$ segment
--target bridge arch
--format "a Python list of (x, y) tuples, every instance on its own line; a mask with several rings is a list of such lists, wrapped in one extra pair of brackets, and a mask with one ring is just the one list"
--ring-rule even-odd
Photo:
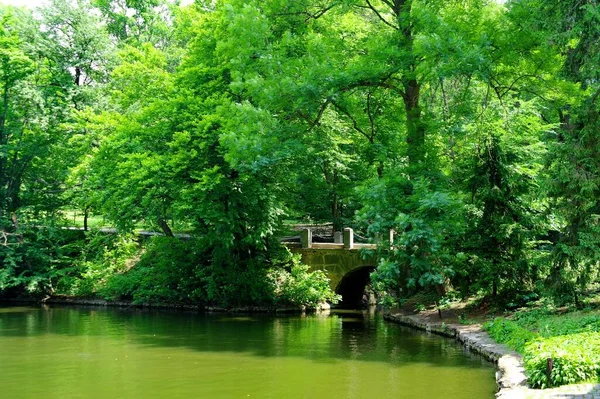
[(360, 266), (353, 269), (346, 273), (338, 284), (335, 290), (337, 294), (341, 295), (342, 299), (340, 306), (343, 307), (357, 307), (363, 305), (363, 296), (366, 287), (370, 282), (370, 274), (375, 270), (375, 266)]
[(354, 306), (360, 305), (365, 287), (370, 282), (370, 274), (375, 268), (377, 261), (375, 256), (365, 257), (363, 252), (359, 249), (327, 248), (297, 248), (291, 247), (290, 251), (301, 255), (301, 259), (303, 263), (309, 266), (311, 270), (320, 270), (324, 272), (329, 279), (330, 288), (342, 296), (342, 300), (341, 307)]

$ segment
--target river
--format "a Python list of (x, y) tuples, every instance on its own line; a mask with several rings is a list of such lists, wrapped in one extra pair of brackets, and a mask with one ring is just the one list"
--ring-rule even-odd
[(382, 398), (467, 399), (493, 398), (495, 390), (494, 367), (480, 357), (467, 352), (452, 340), (411, 330), (385, 321), (379, 314), (359, 311), (339, 311), (327, 316), (317, 315), (275, 317), (260, 315), (217, 315), (125, 309), (50, 307), (0, 307), (0, 399), (36, 398), (51, 399), (100, 398), (112, 399), (181, 398), (297, 398), (316, 399), (357, 398)]

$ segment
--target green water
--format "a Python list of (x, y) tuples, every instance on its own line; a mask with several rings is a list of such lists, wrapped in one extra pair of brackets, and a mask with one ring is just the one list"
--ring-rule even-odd
[(304, 398), (308, 399), (325, 398), (457, 398), (474, 399), (495, 397), (494, 367), (450, 340), (417, 332), (383, 321), (380, 316), (360, 312), (334, 313), (329, 316), (292, 316), (288, 317), (205, 315), (191, 313), (69, 308), (0, 307), (0, 398), (66, 398)]

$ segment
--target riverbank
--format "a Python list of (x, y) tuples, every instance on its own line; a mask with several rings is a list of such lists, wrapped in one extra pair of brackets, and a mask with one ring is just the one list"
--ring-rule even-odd
[(309, 309), (305, 307), (276, 307), (254, 306), (245, 306), (226, 308), (222, 307), (172, 303), (135, 303), (132, 301), (114, 301), (97, 298), (62, 297), (49, 297), (41, 299), (37, 298), (0, 298), (0, 303), (15, 304), (23, 303), (30, 304), (42, 304), (68, 306), (92, 306), (130, 308), (180, 310), (213, 313), (269, 313), (276, 314), (326, 311), (330, 309), (330, 305), (326, 303), (321, 304), (317, 309)]
[(600, 399), (600, 384), (585, 384), (569, 385), (556, 388), (542, 390), (532, 389), (527, 386), (527, 379), (523, 365), (523, 359), (521, 355), (505, 345), (495, 342), (483, 328), (480, 324), (471, 324), (467, 325), (434, 321), (427, 317), (400, 313), (388, 313), (384, 316), (386, 320), (432, 333), (455, 339), (470, 351), (481, 355), (486, 359), (497, 365), (496, 379), (498, 386), (498, 392), (496, 396), (499, 399), (557, 399), (561, 398), (576, 399)]

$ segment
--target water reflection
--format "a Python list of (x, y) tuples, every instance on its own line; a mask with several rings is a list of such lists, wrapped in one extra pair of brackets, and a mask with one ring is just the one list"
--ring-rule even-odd
[[(202, 392), (209, 397), (234, 397), (238, 394), (244, 397), (252, 392), (260, 397), (358, 397), (360, 393), (384, 397), (399, 389), (426, 397), (492, 397), (494, 391), (493, 368), (479, 357), (470, 355), (450, 340), (415, 332), (383, 321), (375, 312), (333, 311), (331, 315), (273, 317), (258, 315), (235, 316), (156, 311), (59, 308), (0, 308), (0, 383), (10, 375), (17, 380), (7, 383), (21, 388), (35, 373), (54, 376), (49, 386), (70, 386), (69, 395), (76, 395), (82, 389), (92, 389), (121, 396), (119, 389), (128, 390), (134, 386), (147, 397), (170, 389), (183, 395), (187, 392)], [(107, 387), (98, 388), (98, 382), (111, 374), (117, 383), (107, 392)], [(87, 376), (84, 382), (72, 374)], [(478, 383), (462, 384), (465, 378)], [(131, 391), (132, 397), (142, 394)]]

